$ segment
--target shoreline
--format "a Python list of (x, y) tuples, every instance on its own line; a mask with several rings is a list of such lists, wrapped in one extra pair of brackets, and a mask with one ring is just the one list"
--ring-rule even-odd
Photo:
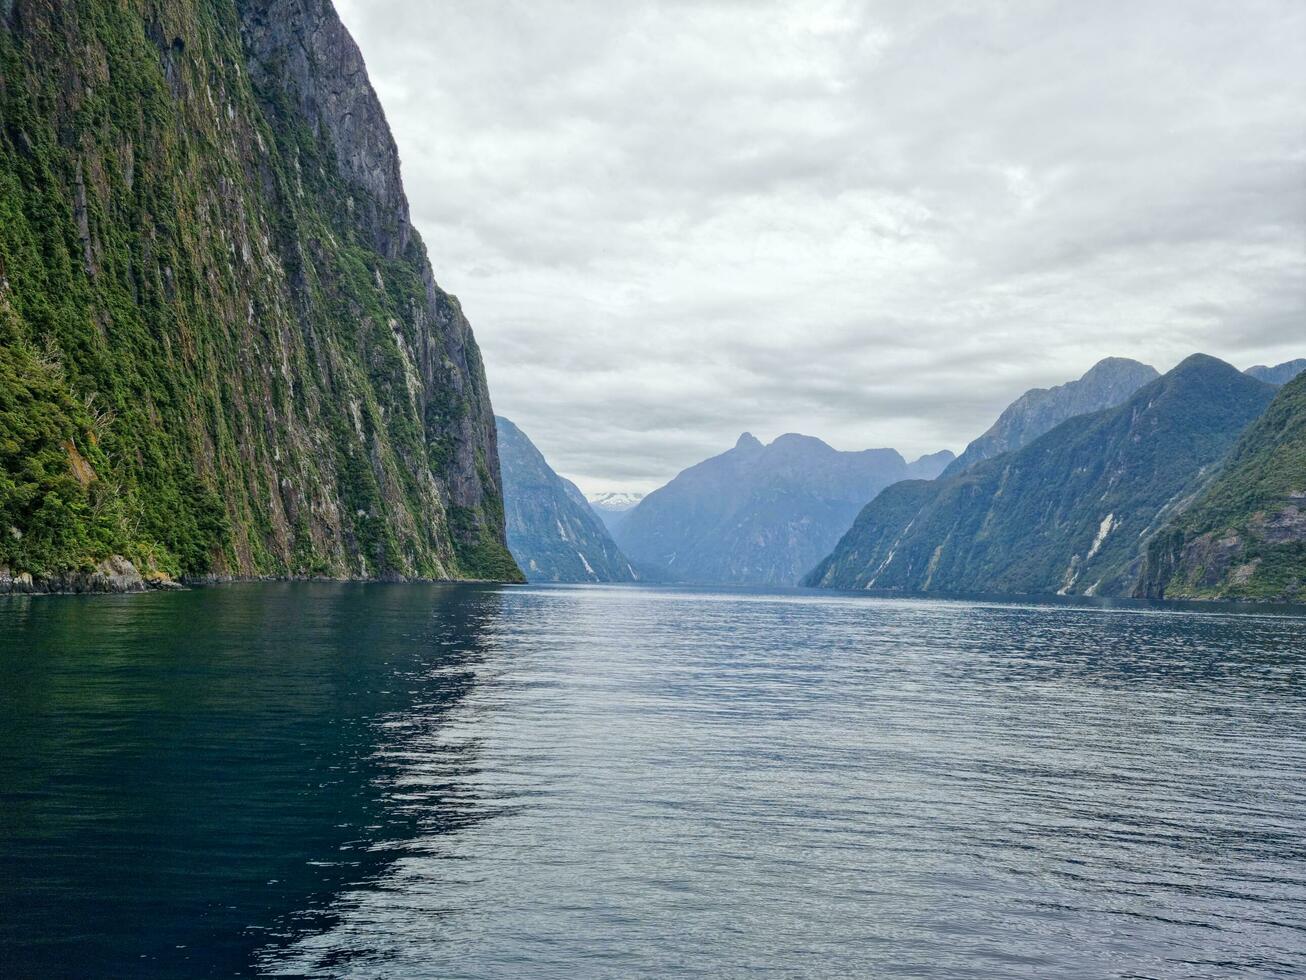
[(15, 573), (6, 567), (0, 567), (0, 597), (13, 596), (137, 595), (162, 591), (188, 591), (192, 589), (229, 584), (265, 582), (299, 582), (429, 584), (521, 584), (495, 579), (410, 577), (394, 575), (370, 576), (284, 575), (229, 576), (225, 575), (182, 576), (179, 580), (157, 574), (143, 577), (131, 562), (116, 556), (102, 562), (91, 571), (67, 572), (46, 577), (24, 572)]

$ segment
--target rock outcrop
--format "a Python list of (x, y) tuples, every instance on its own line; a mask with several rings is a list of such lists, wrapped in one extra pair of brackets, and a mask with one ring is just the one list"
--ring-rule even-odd
[(15, 573), (5, 566), (0, 566), (0, 594), (105, 593), (123, 593), (144, 591), (150, 587), (162, 587), (173, 584), (168, 580), (146, 581), (132, 563), (119, 556), (113, 556), (102, 561), (90, 570), (66, 570), (49, 577), (32, 575), (29, 571)]

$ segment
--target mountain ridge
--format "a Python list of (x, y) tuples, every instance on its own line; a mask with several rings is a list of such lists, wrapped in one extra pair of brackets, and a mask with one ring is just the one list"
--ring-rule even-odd
[(1271, 384), (1282, 385), (1287, 383), (1300, 374), (1306, 371), (1306, 358), (1300, 358), (1272, 366), (1256, 365), (1246, 369), (1245, 373), (1257, 379)]
[(685, 469), (666, 485), (648, 494), (615, 528), (614, 538), (637, 567), (656, 569), (667, 580), (704, 584), (753, 584), (792, 585), (826, 552), (866, 501), (887, 484), (914, 474), (935, 475), (953, 456), (946, 451), (909, 463), (895, 450), (885, 448), (841, 453), (815, 437), (787, 432), (766, 445), (745, 431), (731, 449)]
[(1210, 356), (1198, 354), (1137, 391), (1120, 406), (1070, 418), (1021, 449), (985, 460), (965, 471), (930, 482), (910, 481), (889, 487), (869, 504), (830, 555), (805, 579), (807, 584), (839, 588), (1028, 594), (1128, 594), (1133, 591), (1142, 542), (1202, 484), (1242, 432), (1268, 405), (1275, 389)]
[(502, 416), (496, 416), (505, 502), (505, 519), (509, 549), (530, 582), (634, 582), (640, 577), (621, 552), (577, 486), (554, 472), (541, 452), (518, 426)]
[(1067, 419), (1117, 405), (1143, 385), (1160, 376), (1153, 367), (1128, 358), (1108, 357), (1099, 361), (1079, 378), (1050, 388), (1037, 388), (1028, 390), (1008, 406), (988, 430), (969, 444), (963, 452), (944, 472), (943, 476), (952, 476), (985, 459), (1022, 447)]

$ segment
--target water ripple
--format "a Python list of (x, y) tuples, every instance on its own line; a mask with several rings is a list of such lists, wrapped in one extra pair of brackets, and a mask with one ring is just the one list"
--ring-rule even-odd
[(91, 961), (110, 974), (477, 978), (556, 977), (1220, 978), (1306, 976), (1306, 617), (1230, 610), (1022, 604), (636, 588), (351, 586), (253, 585), (123, 601), (18, 602), (0, 607), (0, 974), (69, 976)]

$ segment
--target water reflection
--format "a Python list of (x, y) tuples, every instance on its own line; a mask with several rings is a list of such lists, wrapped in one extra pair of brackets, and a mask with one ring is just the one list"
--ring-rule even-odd
[(1306, 968), (1306, 746), (1303, 621), (1293, 617), (855, 599), (790, 595), (556, 588), (514, 591), (491, 638), (496, 683), (477, 686), (430, 742), (404, 743), (407, 785), (439, 784), (442, 753), (463, 737), (477, 740), (481, 765), (467, 780), (493, 820), (414, 844), (373, 886), (345, 891), (334, 926), (264, 954), (267, 973), (424, 977), (621, 976), (1202, 977), (1291, 975)]
[(443, 787), (423, 787), (420, 806), (389, 805), (402, 760), (389, 754), (392, 719), (420, 715), (431, 728), (469, 694), (486, 655), (483, 637), (501, 610), (494, 591), (449, 587), (274, 584), (124, 598), (21, 599), (0, 611), (0, 944), (5, 976), (51, 976), (82, 972), (92, 962), (100, 975), (171, 976), (244, 971), (254, 948), (330, 926), (331, 900), (342, 887), (375, 879), (411, 842), (476, 819), (458, 784), (475, 765), (476, 745), (463, 745)]
[(1157, 977), (1295, 976), (1306, 969), (1306, 618), (1204, 609), (1095, 608), (640, 588), (467, 588), (285, 585), (240, 587), (132, 600), (38, 600), (0, 610), (0, 830), (0, 973), (70, 973), (69, 963), (104, 962), (106, 974), (178, 976), (256, 970), (270, 975), (440, 977)]

